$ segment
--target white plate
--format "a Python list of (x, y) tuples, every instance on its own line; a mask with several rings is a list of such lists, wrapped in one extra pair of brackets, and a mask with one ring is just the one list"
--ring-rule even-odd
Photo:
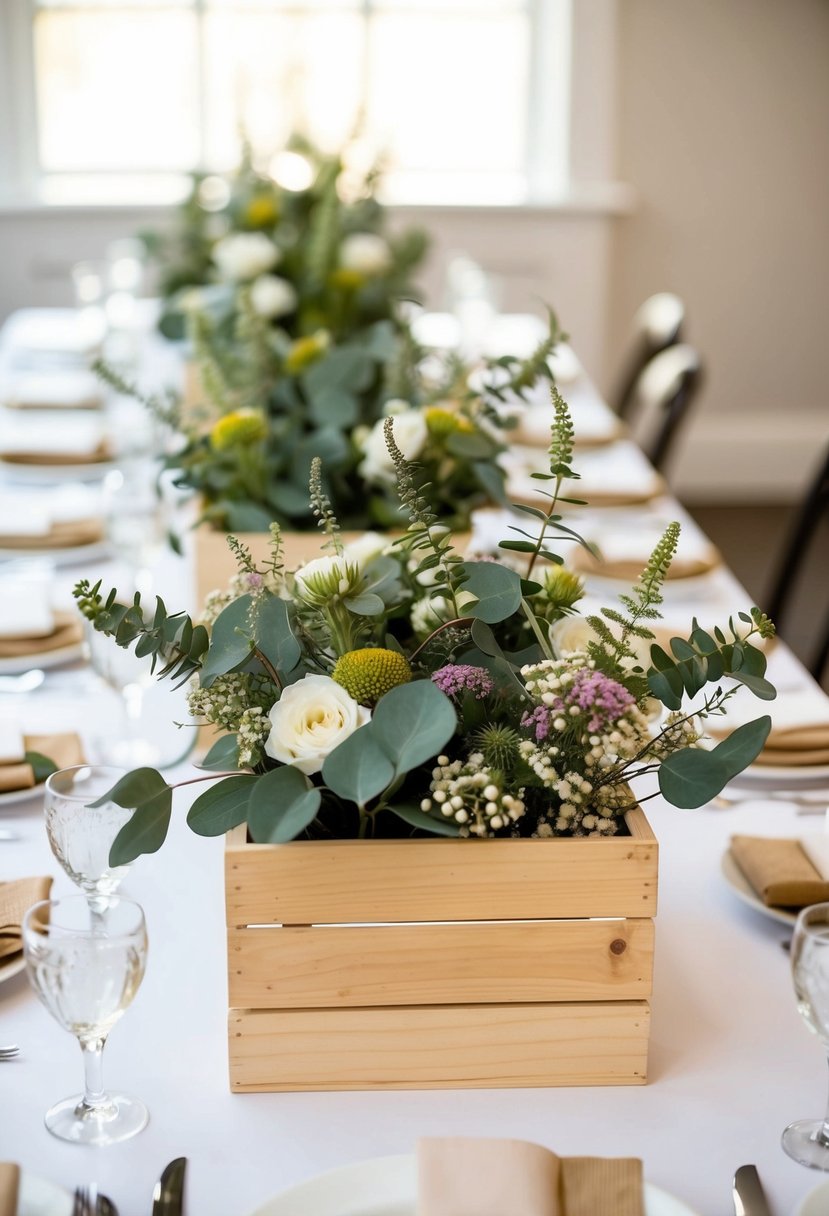
[(21, 1175), (18, 1203), (17, 1216), (71, 1216), (73, 1205), (73, 1198), (68, 1191), (56, 1184), (23, 1171)]
[(23, 548), (7, 549), (0, 544), (0, 561), (12, 561), (37, 558), (48, 562), (54, 566), (60, 566), (85, 563), (90, 561), (108, 558), (112, 555), (112, 549), (106, 541), (101, 540), (90, 544), (53, 549), (37, 548), (27, 549)]
[(777, 790), (786, 790), (807, 787), (829, 790), (829, 765), (778, 766), (756, 765), (750, 766), (731, 780), (731, 784), (760, 788), (772, 786)]
[(0, 455), (0, 466), (3, 472), (4, 480), (10, 484), (48, 484), (64, 481), (92, 482), (104, 479), (109, 472), (118, 467), (117, 463), (113, 460), (85, 464), (47, 465), (26, 464), (3, 460)]
[(0, 658), (0, 674), (19, 674), (33, 668), (46, 669), (54, 668), (81, 658), (84, 654), (84, 642), (78, 642), (68, 646), (58, 648), (54, 650), (20, 656)]
[(765, 916), (778, 922), (791, 926), (796, 922), (797, 912), (766, 906), (753, 889), (737, 863), (730, 849), (723, 854), (721, 861), (721, 871), (723, 876), (735, 895), (744, 903)]
[(32, 787), (20, 790), (14, 790), (0, 793), (0, 811), (4, 810), (9, 807), (17, 805), (33, 799), (43, 794), (45, 786), (44, 781)]
[(829, 1181), (825, 1181), (809, 1194), (797, 1209), (795, 1216), (825, 1216), (829, 1211)]
[[(251, 1216), (415, 1216), (416, 1194), (416, 1160), (414, 1155), (398, 1155), (370, 1159), (331, 1171), (296, 1186), (270, 1199), (255, 1211)], [(645, 1216), (696, 1216), (689, 1207), (647, 1182), (645, 1188)]]

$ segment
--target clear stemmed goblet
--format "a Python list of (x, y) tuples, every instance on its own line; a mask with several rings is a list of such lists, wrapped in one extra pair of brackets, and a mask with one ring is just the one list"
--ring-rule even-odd
[[(793, 981), (799, 1010), (807, 1026), (820, 1040), (829, 1054), (829, 903), (821, 903), (804, 908), (797, 918), (790, 952)], [(787, 1154), (799, 1163), (812, 1168), (829, 1171), (829, 1109), (824, 1119), (796, 1121), (785, 1128), (782, 1137), (782, 1145)]]
[(85, 1093), (62, 1100), (47, 1111), (44, 1124), (54, 1136), (74, 1143), (100, 1145), (116, 1143), (136, 1135), (146, 1126), (149, 1116), (143, 1102), (124, 1094), (107, 1094), (102, 1087), (102, 1053), (108, 1034), (132, 1001), (144, 975), (147, 947), (146, 925), (140, 905), (121, 897), (112, 897), (104, 917), (96, 914), (81, 894), (35, 904), (24, 916), (22, 934), (27, 973), (37, 995), (58, 1023), (77, 1037), (84, 1057)]
[(127, 870), (126, 866), (112, 868), (109, 863), (110, 848), (120, 830), (134, 813), (109, 801), (99, 808), (90, 806), (115, 785), (124, 774), (124, 770), (108, 766), (83, 765), (61, 770), (49, 776), (45, 784), (44, 806), (48, 839), (53, 853), (71, 880), (82, 889), (94, 911), (104, 910)]

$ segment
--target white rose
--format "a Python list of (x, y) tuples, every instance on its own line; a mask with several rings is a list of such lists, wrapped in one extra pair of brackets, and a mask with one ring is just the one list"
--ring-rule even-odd
[(598, 636), (585, 617), (575, 614), (564, 617), (550, 626), (549, 635), (554, 651), (559, 658), (575, 652), (585, 652), (589, 642), (598, 641)]
[(361, 571), (375, 558), (381, 555), (386, 549), (389, 543), (388, 538), (374, 532), (367, 532), (343, 547), (343, 556), (347, 562), (354, 565)]
[(256, 279), (251, 288), (251, 303), (254, 310), (259, 315), (270, 319), (286, 315), (295, 309), (297, 302), (297, 294), (292, 284), (285, 279), (276, 275), (266, 274)]
[(320, 771), (327, 756), (371, 718), (370, 710), (360, 705), (338, 684), (328, 676), (312, 674), (287, 687), (270, 711), (271, 731), (264, 745), (265, 752), (273, 759), (291, 765), (308, 776)]
[(213, 258), (223, 278), (238, 281), (245, 281), (255, 278), (274, 267), (280, 258), (280, 250), (264, 233), (232, 233), (220, 240), (213, 248)]
[(392, 262), (392, 255), (389, 245), (382, 237), (371, 233), (354, 233), (345, 237), (341, 243), (339, 255), (340, 265), (346, 269), (356, 271), (367, 276), (382, 275), (390, 269)]
[[(380, 419), (373, 427), (366, 440), (364, 450), (364, 458), (360, 466), (360, 473), (365, 480), (371, 482), (393, 482), (395, 474), (394, 466), (385, 441), (384, 427), (385, 419)], [(421, 412), (411, 408), (394, 416), (393, 429), (394, 439), (406, 460), (415, 460), (421, 452), (427, 439), (428, 431), (426, 422)]]

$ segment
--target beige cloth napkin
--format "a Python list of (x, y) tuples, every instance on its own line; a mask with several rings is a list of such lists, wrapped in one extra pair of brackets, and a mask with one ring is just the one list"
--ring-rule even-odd
[(754, 890), (767, 906), (798, 908), (829, 900), (829, 885), (809, 858), (798, 840), (734, 835), (731, 839), (731, 850), (735, 860)]
[(54, 631), (46, 636), (28, 637), (0, 637), (0, 658), (22, 658), (59, 649), (79, 643), (83, 640), (83, 624), (76, 612), (58, 610), (54, 612)]
[[(24, 751), (40, 753), (53, 761), (59, 770), (86, 763), (80, 736), (72, 732), (24, 736)], [(34, 787), (35, 781), (32, 767), (26, 763), (15, 762), (8, 764), (0, 764), (0, 794)]]
[(20, 1168), (17, 1164), (0, 1162), (0, 1216), (16, 1216), (18, 1205), (18, 1197), (20, 1177)]
[(98, 518), (87, 518), (52, 523), (48, 532), (36, 535), (18, 534), (10, 532), (0, 531), (0, 548), (28, 550), (66, 548), (95, 543), (103, 538), (104, 533), (103, 522)]
[[(765, 747), (754, 763), (760, 765), (786, 767), (804, 767), (829, 763), (829, 698), (819, 689), (810, 687), (800, 691), (781, 694), (776, 700), (763, 705), (763, 712), (771, 714), (772, 728)], [(712, 735), (722, 738), (751, 718), (757, 716), (757, 703), (735, 703), (729, 707), (725, 717), (708, 723), (707, 728)]]
[(642, 1165), (639, 1159), (561, 1158), (544, 1147), (524, 1141), (453, 1137), (422, 1139), (418, 1144), (418, 1197), (417, 1216), (644, 1216)]
[(21, 923), (26, 911), (35, 904), (49, 897), (53, 879), (48, 876), (37, 876), (6, 882), (0, 882), (0, 960), (7, 960), (22, 950)]
[(0, 454), (0, 458), (9, 463), (18, 464), (52, 466), (75, 465), (83, 465), (111, 460), (112, 453), (109, 445), (104, 439), (93, 448), (86, 452), (67, 452), (27, 451), (23, 449), (8, 450)]
[[(582, 548), (574, 548), (568, 563), (580, 573), (591, 573), (632, 583), (639, 578), (648, 560), (649, 554), (644, 554), (641, 560), (626, 559), (620, 558), (598, 559)], [(668, 580), (677, 580), (700, 576), (709, 572), (721, 564), (721, 556), (713, 545), (706, 552), (694, 557), (686, 558), (678, 556), (673, 559), (667, 575)]]

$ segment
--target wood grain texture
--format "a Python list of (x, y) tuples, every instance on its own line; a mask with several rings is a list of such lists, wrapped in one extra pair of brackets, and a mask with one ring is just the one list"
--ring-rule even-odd
[(279, 846), (247, 844), (238, 832), (229, 834), (226, 852), (226, 893), (228, 926), (329, 923), (543, 919), (597, 917), (651, 917), (656, 911), (658, 845), (643, 813), (638, 807), (626, 815), (630, 836), (611, 838), (492, 840), (423, 839), (389, 840), (296, 841)]
[(646, 1001), (601, 1003), (485, 1005), (379, 1009), (276, 1011), (229, 1011), (230, 1080), (233, 1092), (518, 1087), (641, 1084), (646, 1080), (649, 1007)]
[(269, 927), (228, 930), (229, 1003), (236, 1008), (302, 1008), (642, 999), (651, 995), (654, 929), (652, 920), (602, 920), (468, 923), (339, 927)]

